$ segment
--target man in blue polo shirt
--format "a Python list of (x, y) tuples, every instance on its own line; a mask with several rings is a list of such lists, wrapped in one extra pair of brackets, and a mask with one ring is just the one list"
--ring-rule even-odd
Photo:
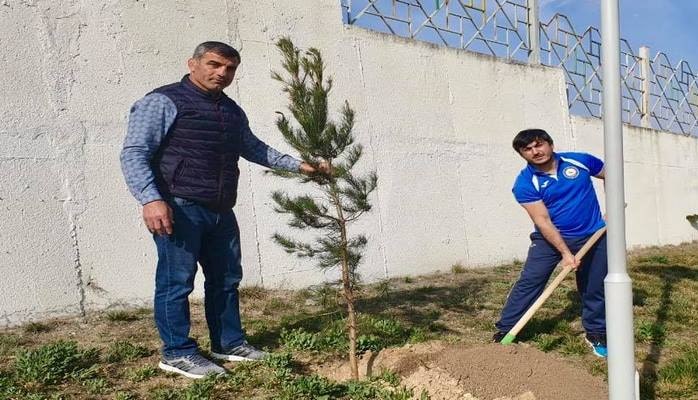
[(592, 247), (583, 260), (576, 259), (574, 255), (594, 232), (605, 226), (591, 178), (604, 179), (603, 161), (589, 154), (572, 152), (554, 153), (552, 138), (542, 129), (527, 129), (518, 133), (513, 141), (513, 149), (529, 163), (519, 174), (512, 190), (517, 201), (526, 211), (535, 225), (535, 231), (530, 235), (531, 243), (526, 261), (519, 278), (512, 289), (501, 313), (500, 319), (495, 325), (498, 330), (492, 338), (498, 343), (542, 293), (546, 284), (557, 264), (572, 265), (576, 271), (576, 283), (582, 302), (582, 323), (586, 333), (586, 340), (591, 346), (595, 355), (602, 357), (607, 356), (604, 289), (603, 281), (607, 273), (606, 242), (605, 235)]

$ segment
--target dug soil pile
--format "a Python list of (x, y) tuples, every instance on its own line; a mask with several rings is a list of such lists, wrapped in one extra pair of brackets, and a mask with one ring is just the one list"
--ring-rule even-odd
[[(440, 343), (436, 342), (411, 345), (395, 349), (386, 349), (378, 353), (366, 353), (360, 362), (360, 372), (363, 376), (377, 374), (386, 368), (402, 376), (402, 384), (414, 389), (416, 396), (426, 389), (432, 400), (505, 400), (599, 400), (608, 398), (606, 385), (602, 377), (593, 376), (585, 370), (555, 356), (526, 345), (505, 346), (497, 344), (474, 346)], [(348, 362), (337, 362), (323, 365), (317, 369), (318, 373), (334, 380), (347, 380), (350, 376)]]

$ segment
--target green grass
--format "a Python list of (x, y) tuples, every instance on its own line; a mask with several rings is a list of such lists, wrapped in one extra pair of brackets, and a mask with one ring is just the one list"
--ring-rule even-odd
[(669, 387), (672, 393), (679, 394), (687, 396), (698, 392), (698, 347), (694, 347), (675, 359), (673, 359), (665, 366), (660, 369), (659, 374), (659, 378), (664, 385)]
[(537, 348), (542, 351), (547, 352), (560, 348), (564, 341), (564, 338), (557, 335), (547, 334), (539, 334), (534, 337), (533, 340)]
[[(265, 397), (282, 400), (313, 400), (330, 399), (363, 400), (412, 400), (412, 391), (400, 385), (399, 377), (393, 374), (384, 373), (372, 378), (358, 382), (338, 383), (315, 374), (305, 374), (297, 372), (297, 364), (289, 353), (274, 353), (262, 363), (237, 363), (226, 377), (213, 377), (195, 381), (183, 387), (177, 388), (162, 386), (155, 387), (146, 398), (154, 400), (196, 400), (226, 398), (250, 398), (240, 394), (241, 390), (247, 393), (268, 393)], [(428, 400), (424, 395), (421, 399)]]
[(635, 337), (637, 342), (648, 343), (653, 343), (658, 344), (662, 342), (666, 335), (666, 329), (663, 324), (655, 323), (657, 322), (643, 321), (635, 321)]
[(104, 393), (108, 389), (109, 385), (108, 381), (104, 378), (100, 377), (93, 377), (95, 378), (85, 379), (80, 382), (80, 383), (86, 390), (89, 394), (100, 394)]
[(130, 322), (139, 320), (142, 317), (138, 311), (120, 310), (110, 310), (112, 311), (107, 311), (105, 315), (106, 319), (112, 322)]
[[(274, 352), (264, 363), (226, 363), (230, 373), (225, 377), (195, 382), (162, 372), (157, 368), (159, 340), (148, 309), (123, 309), (110, 311), (80, 319), (32, 323), (0, 331), (0, 399), (106, 399), (129, 400), (169, 399), (388, 399), (427, 399), (420, 393), (413, 393), (401, 386), (399, 376), (386, 372), (359, 382), (336, 382), (312, 373), (319, 364), (347, 356), (345, 307), (335, 285), (326, 284), (295, 292), (249, 287), (240, 291), (245, 326), (250, 342)], [(494, 329), (493, 324), (521, 267), (520, 261), (487, 269), (461, 269), (454, 265), (447, 273), (385, 280), (372, 285), (362, 285), (358, 291), (359, 353), (437, 339), (448, 343), (481, 344), (488, 341)], [(695, 334), (698, 324), (698, 243), (678, 246), (644, 249), (630, 255), (627, 268), (633, 280), (636, 362), (641, 375), (642, 400), (698, 399), (698, 338)], [(606, 362), (593, 357), (583, 339), (584, 332), (580, 322), (580, 305), (574, 282), (570, 277), (561, 285), (518, 336), (518, 340), (571, 361), (575, 365), (601, 377), (607, 375)], [(192, 306), (192, 336), (204, 349), (208, 349), (208, 337), (201, 303)]]
[(50, 325), (42, 323), (33, 322), (26, 324), (24, 327), (24, 331), (27, 333), (34, 334), (47, 332), (51, 331), (52, 327)]
[(311, 287), (309, 290), (309, 294), (311, 299), (317, 304), (324, 309), (334, 308), (338, 306), (338, 287), (335, 285), (327, 284)]
[(114, 363), (126, 361), (133, 361), (151, 354), (151, 351), (147, 348), (143, 346), (134, 344), (128, 341), (116, 341), (110, 345), (105, 354), (105, 360), (109, 363)]
[(116, 392), (114, 396), (114, 400), (137, 400), (137, 396), (132, 393), (128, 392), (118, 391), (120, 392)]
[[(284, 353), (268, 358), (265, 362), (265, 366), (273, 371), (274, 378), (269, 382), (276, 385), (280, 388), (278, 399), (285, 400), (308, 399), (306, 400), (326, 399), (369, 400), (373, 399), (386, 400), (406, 400), (414, 398), (412, 390), (399, 386), (399, 378), (390, 374), (383, 374), (358, 382), (351, 381), (344, 383), (338, 383), (317, 375), (300, 375), (293, 371), (293, 364), (290, 354)], [(422, 397), (426, 400), (429, 397)]]
[(665, 265), (669, 264), (669, 259), (667, 256), (663, 255), (652, 255), (648, 256), (640, 257), (636, 260), (638, 264), (654, 264)]
[(173, 398), (184, 400), (208, 400), (214, 398), (214, 392), (218, 378), (213, 377), (197, 380), (192, 383), (182, 391), (181, 391)]
[(466, 270), (464, 266), (462, 264), (458, 263), (457, 264), (453, 264), (451, 267), (451, 272), (455, 274), (461, 274), (465, 272)]
[(566, 336), (563, 341), (560, 347), (560, 352), (565, 355), (580, 356), (589, 353), (589, 348), (582, 337), (576, 336)]
[(268, 301), (263, 309), (262, 313), (265, 315), (271, 315), (279, 311), (288, 310), (292, 309), (292, 305), (284, 299), (277, 298), (273, 298)]
[(11, 333), (0, 333), (0, 357), (9, 355), (15, 353), (21, 346), (25, 344), (26, 340), (21, 336), (17, 334)]
[(20, 349), (17, 353), (16, 359), (10, 369), (0, 374), (0, 398), (44, 399), (51, 398), (62, 398), (59, 394), (50, 395), (43, 392), (47, 388), (60, 384), (71, 382), (83, 392), (91, 394), (101, 394), (108, 388), (108, 381), (100, 375), (99, 366), (99, 351), (95, 348), (80, 348), (75, 341), (58, 340), (33, 349)]
[[(360, 334), (357, 338), (357, 350), (359, 354), (369, 351), (378, 351), (386, 347), (402, 345), (410, 342), (414, 343), (426, 341), (429, 335), (425, 330), (417, 328), (407, 328), (402, 323), (395, 319), (375, 317), (359, 314), (358, 319), (358, 330)], [(336, 319), (324, 322), (320, 330), (314, 330), (313, 325), (306, 327), (302, 326), (290, 329), (282, 328), (280, 335), (280, 342), (286, 349), (298, 351), (329, 352), (340, 354), (348, 350), (348, 340), (346, 336), (346, 319)]]
[(73, 378), (80, 380), (91, 377), (94, 373), (92, 368), (99, 360), (99, 351), (93, 348), (79, 349), (77, 343), (73, 341), (61, 341), (50, 343), (33, 350), (20, 351), (14, 365), (14, 372), (19, 382), (49, 385)]
[(269, 294), (269, 290), (260, 286), (254, 285), (252, 286), (241, 287), (239, 290), (239, 294), (241, 298), (258, 300), (262, 300), (267, 298)]
[(381, 281), (377, 283), (373, 286), (375, 292), (378, 297), (387, 298), (390, 296), (392, 289), (391, 281), (386, 279)]
[(134, 383), (143, 382), (148, 380), (154, 377), (159, 374), (159, 369), (152, 365), (147, 365), (128, 369), (125, 372), (125, 377), (129, 380)]
[(698, 252), (695, 244), (646, 249), (631, 257), (629, 261), (631, 276), (633, 280), (635, 297), (640, 297), (641, 301), (634, 301), (636, 349), (636, 360), (641, 366), (642, 399), (661, 399), (698, 398), (698, 388), (690, 375), (680, 371), (697, 371), (691, 369), (692, 360), (695, 361), (695, 353), (692, 349), (698, 348), (698, 340), (694, 334), (698, 325)]

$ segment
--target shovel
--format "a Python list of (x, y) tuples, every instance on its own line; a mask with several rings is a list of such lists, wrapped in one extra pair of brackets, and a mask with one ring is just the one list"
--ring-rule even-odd
[[(569, 272), (574, 269), (570, 266), (564, 266), (562, 270), (548, 286), (535, 302), (530, 307), (509, 332), (504, 337), (500, 343), (503, 344), (511, 344), (516, 336), (553, 292), (565, 278)], [(606, 227), (603, 227), (595, 232), (587, 241), (574, 257), (581, 260), (589, 250), (606, 231)]]

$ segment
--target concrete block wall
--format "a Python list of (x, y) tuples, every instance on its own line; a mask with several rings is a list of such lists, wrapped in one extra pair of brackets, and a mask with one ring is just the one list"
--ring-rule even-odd
[[(569, 117), (562, 70), (512, 63), (463, 51), (443, 48), (342, 25), (340, 1), (306, 0), (289, 2), (229, 0), (102, 0), (98, 1), (2, 0), (0, 4), (0, 58), (7, 77), (0, 81), (0, 169), (0, 325), (126, 304), (148, 304), (152, 296), (155, 248), (140, 219), (140, 209), (123, 184), (118, 159), (130, 105), (153, 88), (179, 79), (186, 71), (186, 60), (197, 43), (207, 40), (227, 41), (241, 50), (243, 62), (229, 93), (247, 112), (256, 135), (282, 151), (291, 151), (274, 127), (275, 111), (284, 111), (287, 101), (269, 73), (280, 68), (280, 57), (273, 44), (281, 35), (289, 35), (299, 47), (319, 47), (335, 80), (333, 111), (347, 99), (357, 113), (356, 136), (366, 149), (360, 168), (377, 170), (380, 182), (373, 198), (375, 208), (352, 228), (368, 235), (370, 243), (360, 272), (367, 281), (445, 269), (458, 262), (475, 268), (524, 258), (531, 224), (510, 195), (511, 184), (522, 163), (509, 147), (513, 134), (524, 127), (541, 127), (553, 134), (558, 148), (602, 152), (601, 121)], [(630, 127), (626, 131), (629, 244), (636, 245), (676, 243), (696, 238), (693, 229), (679, 220), (696, 202), (698, 155), (695, 139)], [(276, 287), (303, 287), (337, 276), (316, 270), (311, 263), (290, 257), (269, 239), (275, 231), (289, 232), (282, 217), (271, 210), (271, 190), (299, 191), (296, 186), (264, 174), (262, 168), (243, 161), (239, 200), (236, 210), (242, 233), (245, 283)]]

